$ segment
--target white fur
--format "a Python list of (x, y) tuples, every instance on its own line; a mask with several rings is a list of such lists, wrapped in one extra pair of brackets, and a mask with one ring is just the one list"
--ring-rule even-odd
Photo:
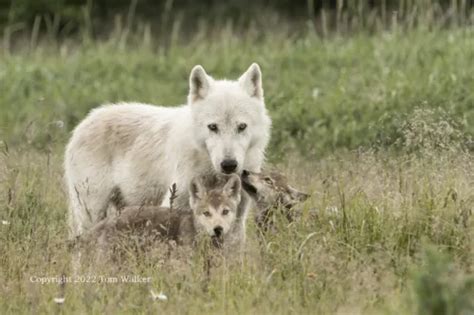
[[(187, 187), (193, 177), (221, 171), (221, 162), (225, 159), (235, 159), (238, 164), (236, 172), (240, 173), (244, 169), (259, 173), (264, 159), (264, 152), (269, 139), (271, 122), (264, 105), (260, 68), (254, 63), (237, 81), (215, 80), (208, 76), (201, 66), (195, 66), (190, 75), (190, 91), (187, 105), (173, 108), (134, 103), (127, 103), (103, 106), (93, 110), (74, 130), (65, 154), (65, 175), (69, 197), (69, 221), (72, 237), (77, 236), (105, 217), (111, 207), (110, 199), (115, 189), (119, 190), (126, 205), (161, 204), (170, 186), (176, 182), (180, 202), (188, 202)], [(209, 130), (208, 124), (218, 124), (218, 133)], [(238, 124), (247, 123), (247, 128), (241, 132), (237, 132)]]

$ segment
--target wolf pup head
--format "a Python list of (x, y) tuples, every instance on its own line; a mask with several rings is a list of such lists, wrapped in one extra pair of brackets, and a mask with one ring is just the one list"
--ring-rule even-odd
[(286, 211), (285, 214), (288, 220), (293, 221), (293, 213), (292, 208), (297, 204), (305, 201), (309, 196), (308, 194), (301, 192), (289, 185), (285, 176), (278, 172), (267, 172), (257, 173), (244, 170), (242, 174), (242, 185), (244, 189), (255, 201), (258, 209), (257, 214), (257, 222), (260, 227), (267, 228), (273, 209), (277, 209), (280, 208)]
[(209, 154), (212, 165), (216, 172), (228, 174), (233, 173), (240, 173), (244, 168), (258, 172), (264, 158), (264, 151), (269, 139), (270, 133), (271, 120), (267, 114), (264, 102), (262, 83), (262, 74), (259, 66), (255, 62), (237, 81), (215, 80), (207, 74), (202, 66), (197, 65), (192, 69), (189, 80), (190, 88), (188, 99), (188, 103), (191, 108), (191, 112), (193, 124), (193, 135), (196, 146)]
[(241, 199), (241, 182), (239, 176), (234, 174), (230, 175), (213, 175), (197, 177), (192, 180), (189, 188), (190, 198), (190, 205), (193, 211), (195, 226), (198, 232), (203, 232), (212, 237), (213, 241), (221, 242), (236, 222), (237, 214), (237, 209)]

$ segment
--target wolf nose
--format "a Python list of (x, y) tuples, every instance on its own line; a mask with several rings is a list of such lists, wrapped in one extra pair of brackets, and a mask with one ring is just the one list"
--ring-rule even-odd
[(223, 228), (220, 226), (218, 226), (214, 228), (214, 233), (216, 237), (221, 237), (223, 232)]
[(233, 173), (236, 169), (238, 164), (236, 160), (230, 159), (228, 159), (221, 162), (221, 167), (223, 172), (227, 174)]
[(242, 177), (248, 177), (250, 173), (248, 172), (250, 171), (244, 170), (242, 172)]

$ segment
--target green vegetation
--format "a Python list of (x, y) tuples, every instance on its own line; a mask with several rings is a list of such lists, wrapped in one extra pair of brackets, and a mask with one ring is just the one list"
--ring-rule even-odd
[[(240, 34), (230, 25), (209, 31), (203, 23), (191, 36), (184, 36), (178, 26), (170, 29), (168, 38), (157, 37), (145, 27), (133, 32), (118, 28), (104, 40), (93, 40), (87, 32), (79, 33), (78, 38), (60, 41), (46, 35), (4, 40), (0, 60), (0, 313), (117, 313), (230, 313), (413, 314), (469, 314), (473, 312), (474, 228), (474, 160), (472, 155), (474, 128), (474, 34), (469, 27), (435, 28), (424, 25), (374, 33), (336, 34), (322, 38), (311, 27), (295, 35), (287, 24), (263, 31), (253, 27)], [(70, 255), (66, 242), (66, 201), (62, 180), (62, 154), (71, 130), (91, 109), (105, 102), (136, 101), (168, 105), (182, 104), (186, 99), (189, 72), (193, 65), (200, 63), (214, 76), (234, 78), (254, 60), (262, 65), (266, 101), (273, 120), (272, 142), (269, 149), (270, 162), (288, 174), (295, 186), (312, 193), (300, 219), (290, 225), (282, 218), (278, 232), (259, 242), (253, 222), (249, 220), (247, 255), (242, 263), (217, 259), (208, 279), (203, 271), (201, 255), (195, 255), (192, 259), (166, 258), (162, 250), (138, 254), (133, 251), (117, 265), (87, 264), (82, 275), (105, 276), (138, 275), (152, 278), (151, 283), (40, 284), (31, 281), (31, 277), (71, 276)], [(156, 293), (164, 291), (168, 301), (152, 300), (151, 290)], [(65, 293), (64, 305), (56, 304), (52, 299)]]
[[(322, 40), (309, 34), (300, 38), (291, 38), (284, 33), (237, 35), (230, 29), (221, 31), (213, 40), (206, 40), (205, 33), (199, 33), (189, 41), (172, 40), (165, 48), (149, 44), (150, 38), (127, 38), (126, 34), (117, 35), (104, 42), (64, 43), (60, 45), (45, 44), (28, 51), (23, 50), (3, 55), (0, 76), (0, 101), (2, 134), (9, 145), (29, 141), (42, 148), (58, 137), (59, 143), (64, 143), (68, 132), (90, 109), (103, 103), (131, 100), (167, 105), (177, 105), (185, 102), (188, 87), (187, 78), (193, 65), (200, 63), (213, 75), (235, 77), (253, 61), (259, 62), (263, 68), (266, 100), (275, 125), (271, 153), (278, 154), (289, 148), (296, 148), (308, 156), (320, 156), (339, 148), (354, 148), (373, 144), (392, 145), (400, 136), (400, 123), (418, 109), (443, 109), (443, 115), (454, 121), (461, 131), (467, 135), (474, 135), (474, 93), (472, 87), (474, 83), (474, 36), (470, 30), (439, 31), (435, 32), (418, 30), (407, 33), (385, 33), (375, 36), (359, 35)], [(57, 131), (57, 120), (65, 123), (63, 131)]]

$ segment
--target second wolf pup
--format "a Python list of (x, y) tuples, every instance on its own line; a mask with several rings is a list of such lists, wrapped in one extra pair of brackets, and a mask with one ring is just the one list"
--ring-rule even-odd
[(301, 192), (289, 185), (286, 177), (281, 173), (274, 171), (265, 171), (257, 173), (244, 170), (242, 174), (242, 185), (244, 189), (256, 203), (257, 211), (255, 217), (256, 224), (262, 232), (265, 232), (274, 226), (274, 215), (277, 210), (281, 209), (288, 220), (292, 222), (295, 212), (294, 206), (299, 203), (304, 202), (309, 196), (308, 194)]

